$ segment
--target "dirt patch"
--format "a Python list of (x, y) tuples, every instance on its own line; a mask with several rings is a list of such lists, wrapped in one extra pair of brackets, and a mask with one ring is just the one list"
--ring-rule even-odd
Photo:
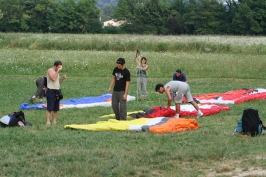
[[(206, 177), (217, 177), (221, 176), (239, 177), (259, 177), (264, 176), (266, 177), (266, 169), (261, 167), (254, 167), (242, 166), (244, 165), (239, 162), (241, 161), (230, 160), (226, 161), (225, 159), (220, 159), (222, 160), (218, 166), (217, 165), (215, 169), (210, 169), (207, 173)], [(265, 158), (266, 157), (257, 156), (256, 159), (260, 160)]]
[(239, 177), (253, 177), (266, 176), (266, 170), (263, 169), (251, 168), (247, 170), (245, 169), (237, 168), (229, 172), (227, 171), (221, 172), (217, 171), (219, 172), (214, 172), (210, 173), (207, 175), (208, 177), (215, 176), (215, 177), (222, 176)]

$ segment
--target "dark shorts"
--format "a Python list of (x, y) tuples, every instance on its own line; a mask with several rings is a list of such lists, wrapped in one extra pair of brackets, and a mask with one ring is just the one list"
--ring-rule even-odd
[(47, 88), (46, 94), (47, 104), (47, 110), (50, 111), (59, 111), (60, 105), (59, 107), (60, 103), (60, 100), (58, 99), (56, 99), (56, 95), (58, 94), (59, 90), (56, 90)]

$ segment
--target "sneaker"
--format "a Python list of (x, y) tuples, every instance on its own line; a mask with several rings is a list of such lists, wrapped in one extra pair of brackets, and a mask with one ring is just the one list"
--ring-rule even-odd
[(172, 118), (179, 118), (179, 115), (176, 115)]
[(197, 114), (197, 118), (199, 118), (203, 116), (203, 114), (204, 113), (200, 112)]
[(36, 99), (32, 98), (28, 101), (32, 104), (34, 104), (34, 100)]

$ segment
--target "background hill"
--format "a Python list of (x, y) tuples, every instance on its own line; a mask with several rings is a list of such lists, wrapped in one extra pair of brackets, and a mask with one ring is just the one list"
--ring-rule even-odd
[(105, 6), (113, 4), (117, 4), (118, 0), (97, 0), (97, 7), (102, 8), (106, 7)]

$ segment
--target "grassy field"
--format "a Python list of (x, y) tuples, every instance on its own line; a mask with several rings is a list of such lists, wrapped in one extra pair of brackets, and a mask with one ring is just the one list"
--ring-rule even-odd
[[(112, 107), (101, 107), (65, 109), (59, 112), (56, 126), (45, 126), (45, 110), (28, 110), (24, 111), (27, 120), (32, 123), (33, 127), (13, 128), (0, 128), (1, 161), (1, 176), (50, 176), (54, 177), (63, 176), (124, 177), (148, 177), (211, 176), (266, 176), (266, 161), (265, 144), (266, 136), (242, 138), (232, 135), (233, 131), (245, 108), (251, 108), (258, 109), (261, 119), (266, 122), (265, 100), (260, 100), (229, 106), (231, 110), (198, 119), (200, 126), (199, 130), (158, 135), (147, 132), (119, 131), (87, 131), (64, 129), (64, 125), (75, 124), (90, 124), (102, 120), (100, 116), (113, 113)], [(164, 83), (169, 82), (175, 70), (179, 68), (185, 72), (193, 95), (208, 93), (220, 93), (243, 88), (265, 88), (265, 50), (264, 37), (252, 37), (190, 36), (175, 37), (162, 36), (158, 37), (154, 36), (155, 41), (153, 46), (165, 44), (169, 47), (175, 45), (175, 39), (187, 46), (188, 50), (168, 49), (164, 52), (158, 51), (150, 46), (140, 47), (152, 40), (152, 36), (111, 36), (63, 35), (49, 34), (45, 35), (31, 34), (0, 34), (0, 93), (1, 97), (0, 117), (19, 110), (18, 105), (29, 100), (36, 90), (35, 79), (40, 76), (44, 76), (55, 60), (60, 60), (64, 63), (61, 75), (66, 74), (67, 78), (61, 85), (64, 95), (64, 99), (77, 98), (87, 96), (97, 96), (106, 93), (111, 79), (112, 69), (116, 66), (115, 62), (117, 58), (122, 57), (126, 58), (126, 67), (131, 71), (132, 77), (129, 94), (135, 97), (137, 91), (135, 73), (135, 65), (133, 60), (136, 48), (140, 48), (143, 54), (148, 60), (148, 101), (128, 101), (128, 111), (145, 110), (157, 105), (162, 106), (166, 104), (166, 96), (154, 92), (154, 88), (157, 83)], [(85, 46), (87, 41), (81, 39), (93, 38), (96, 47), (111, 40), (119, 48), (125, 47), (124, 51), (108, 47), (77, 50), (77, 45)], [(199, 50), (193, 46), (196, 40), (200, 43), (210, 47), (216, 41), (222, 41), (222, 46), (216, 45), (217, 49), (205, 50)], [(48, 41), (50, 47), (35, 48), (32, 42), (37, 46), (44, 46), (46, 38), (54, 40)], [(56, 48), (54, 44), (61, 44), (61, 39), (70, 40), (66, 45), (63, 41), (60, 49)], [(223, 51), (218, 47), (229, 46), (233, 50)], [(15, 39), (21, 45), (11, 45), (11, 39)], [(242, 49), (249, 46), (247, 50), (261, 52), (248, 52)], [(136, 41), (142, 41), (140, 46)], [(74, 43), (71, 39), (77, 39)], [(25, 40), (24, 44), (21, 39)]]

